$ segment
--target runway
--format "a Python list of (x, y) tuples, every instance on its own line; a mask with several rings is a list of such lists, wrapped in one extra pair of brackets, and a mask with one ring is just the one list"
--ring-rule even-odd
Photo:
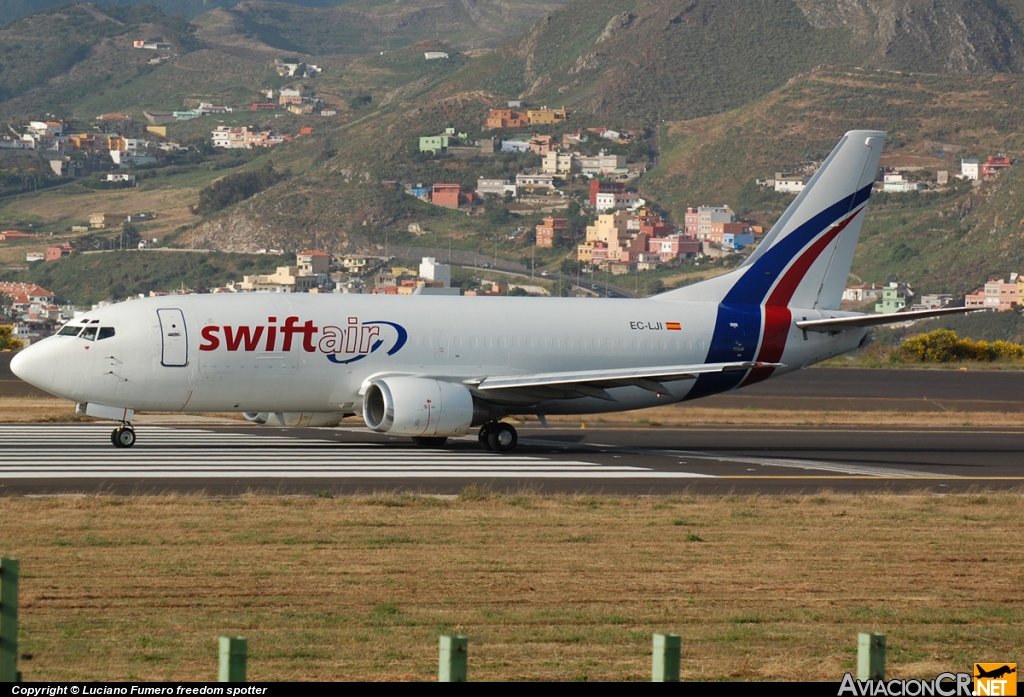
[(679, 493), (772, 493), (813, 491), (823, 489), (869, 491), (930, 489), (939, 492), (1019, 487), (1024, 481), (1019, 455), (1024, 447), (1024, 432), (1012, 429), (957, 428), (929, 429), (830, 427), (732, 427), (669, 429), (521, 429), (520, 448), (505, 456), (481, 450), (474, 435), (452, 440), (444, 449), (422, 449), (405, 439), (372, 434), (364, 429), (287, 429), (243, 426), (191, 427), (139, 426), (137, 446), (119, 451), (109, 443), (110, 424), (0, 424), (4, 456), (0, 464), (0, 494), (13, 495), (109, 492), (114, 493), (202, 493), (231, 496), (256, 491), (287, 494), (360, 493), (388, 491), (456, 494), (473, 482), (496, 491), (519, 491), (659, 495)]

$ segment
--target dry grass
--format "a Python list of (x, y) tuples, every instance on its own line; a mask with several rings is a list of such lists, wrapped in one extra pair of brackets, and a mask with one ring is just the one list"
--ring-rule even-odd
[(966, 670), (974, 660), (1018, 661), (1024, 633), (1021, 494), (749, 497), (694, 496), (650, 498), (513, 495), (498, 497), (473, 487), (456, 500), (407, 495), (330, 498), (74, 497), (0, 500), (0, 550), (22, 559), (22, 651), (34, 657), (21, 665), (28, 680), (209, 680), (216, 674), (216, 635), (241, 634), (249, 638), (251, 680), (431, 680), (436, 674), (437, 636), (458, 631), (469, 636), (471, 679), (649, 680), (651, 633), (668, 630), (683, 635), (682, 675), (690, 679), (837, 679), (855, 664), (856, 631), (887, 632), (889, 675), (931, 677), (941, 670)]
[(90, 420), (75, 415), (75, 403), (58, 398), (36, 397), (1, 397), (0, 402), (0, 423), (40, 423), (82, 421)]

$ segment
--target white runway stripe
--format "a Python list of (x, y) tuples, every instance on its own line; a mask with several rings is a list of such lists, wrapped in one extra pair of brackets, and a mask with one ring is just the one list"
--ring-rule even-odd
[(388, 443), (373, 444), (336, 442), (329, 431), (324, 438), (299, 438), (286, 436), (219, 432), (190, 428), (140, 427), (137, 446), (119, 451), (108, 442), (112, 426), (86, 425), (0, 425), (0, 481), (23, 479), (148, 479), (207, 480), (211, 479), (384, 478), (497, 478), (674, 479), (703, 478), (712, 476), (682, 472), (662, 472), (640, 467), (481, 452), (477, 451), (407, 448)]

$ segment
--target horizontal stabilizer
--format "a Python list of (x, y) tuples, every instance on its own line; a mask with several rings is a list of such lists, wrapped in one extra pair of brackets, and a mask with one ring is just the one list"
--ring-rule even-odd
[(848, 329), (897, 324), (908, 321), (941, 316), (951, 314), (962, 314), (981, 310), (984, 308), (974, 308), (958, 307), (904, 312), (884, 315), (861, 315), (846, 317), (811, 320), (797, 321), (796, 326), (804, 331), (827, 332), (840, 332)]
[[(466, 381), (481, 391), (531, 387), (598, 385), (602, 383), (619, 383), (623, 385), (631, 384), (653, 391), (657, 391), (657, 381), (665, 381), (693, 379), (702, 374), (749, 370), (755, 368), (769, 368), (782, 367), (782, 364), (757, 362), (728, 363), (664, 366), (601, 370), (592, 370), (489, 377), (476, 381)], [(609, 387), (619, 385), (605, 385)]]

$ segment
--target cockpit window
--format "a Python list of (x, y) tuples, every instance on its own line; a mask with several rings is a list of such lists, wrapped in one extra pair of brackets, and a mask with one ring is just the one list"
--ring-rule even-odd
[(91, 341), (95, 340), (98, 327), (94, 326), (89, 326), (84, 329), (80, 336), (80, 338)]
[(80, 331), (81, 331), (82, 327), (78, 326), (67, 325), (61, 329), (58, 333), (58, 335), (63, 336), (77, 336)]
[(99, 329), (98, 340), (101, 340), (115, 336), (115, 329), (111, 327), (102, 327)]

